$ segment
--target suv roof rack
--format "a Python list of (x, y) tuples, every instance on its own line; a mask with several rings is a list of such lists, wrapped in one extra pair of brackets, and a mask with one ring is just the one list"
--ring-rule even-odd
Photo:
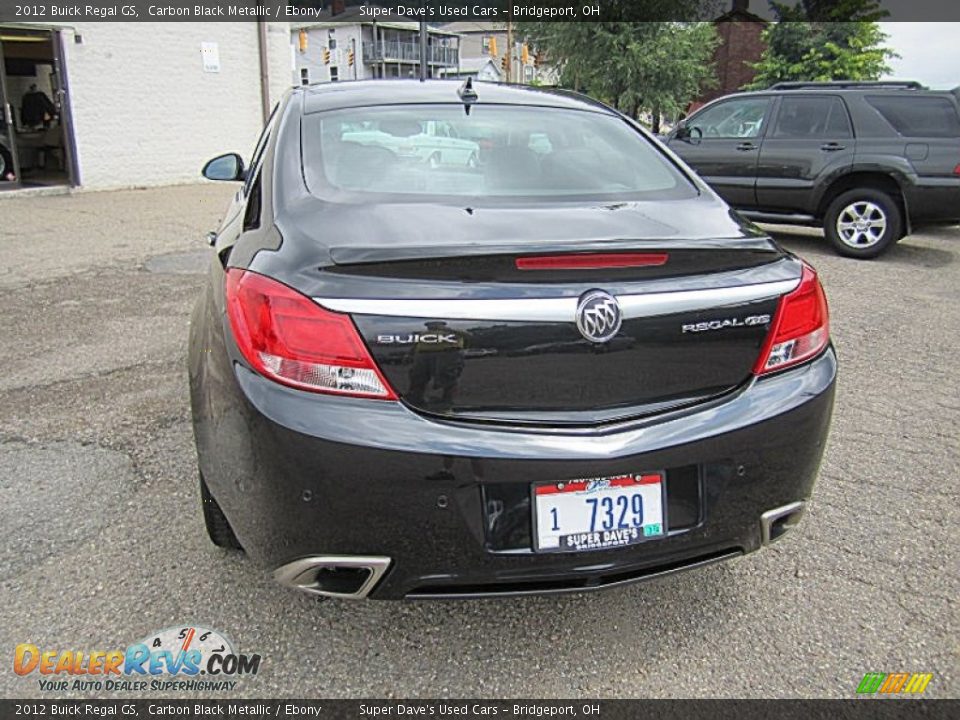
[(921, 90), (926, 89), (922, 84), (916, 81), (787, 81), (775, 83), (768, 89), (773, 90), (791, 90), (812, 88), (831, 89), (854, 89), (858, 88), (875, 89), (881, 89), (885, 88)]

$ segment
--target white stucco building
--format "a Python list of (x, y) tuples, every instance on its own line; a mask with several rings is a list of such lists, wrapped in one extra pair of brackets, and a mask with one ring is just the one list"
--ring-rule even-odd
[[(1, 25), (0, 36), (4, 58), (0, 70), (12, 117), (0, 127), (0, 145), (6, 145), (6, 168), (0, 175), (0, 189), (62, 185), (93, 189), (196, 182), (205, 159), (222, 152), (236, 151), (248, 157), (263, 126), (264, 106), (271, 107), (291, 84), (290, 30), (287, 23), (257, 22), (190, 23), (80, 22), (67, 27), (52, 25)], [(46, 95), (56, 110), (39, 115), (26, 98), (31, 92)]]

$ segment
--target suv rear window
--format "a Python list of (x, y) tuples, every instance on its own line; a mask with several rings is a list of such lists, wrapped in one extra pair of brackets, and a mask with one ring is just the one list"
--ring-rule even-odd
[(899, 95), (867, 96), (866, 99), (900, 135), (910, 137), (960, 137), (960, 118), (953, 103), (947, 98), (931, 96), (925, 97), (912, 94)]
[(552, 108), (499, 105), (473, 105), (467, 115), (463, 105), (410, 105), (353, 108), (305, 115), (302, 133), (304, 174), (311, 193), (334, 200), (357, 194), (383, 196), (383, 200), (429, 201), (439, 198), (535, 198), (539, 201), (566, 201), (582, 198), (615, 199), (662, 199), (694, 197), (697, 189), (647, 138), (620, 118), (603, 113)]

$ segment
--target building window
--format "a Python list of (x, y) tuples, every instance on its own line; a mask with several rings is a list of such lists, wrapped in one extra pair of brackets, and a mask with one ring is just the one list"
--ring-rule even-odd
[(337, 40), (335, 36), (335, 30), (331, 28), (328, 32), (328, 48), (332, 51), (337, 49)]
[(301, 68), (300, 73), (301, 85), (308, 85), (310, 81), (309, 78), (309, 68)]
[(336, 66), (330, 66), (330, 81), (335, 82), (339, 80), (339, 68)]

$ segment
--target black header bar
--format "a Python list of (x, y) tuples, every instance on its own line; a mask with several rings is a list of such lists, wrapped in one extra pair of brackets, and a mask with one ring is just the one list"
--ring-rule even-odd
[[(499, 23), (510, 21), (578, 22), (647, 21), (697, 21), (712, 20), (732, 11), (733, 0), (313, 0), (87, 0), (0, 0), (0, 23), (49, 23), (68, 26), (76, 22), (159, 21), (276, 21), (297, 23), (330, 22), (335, 23), (421, 21), (436, 23), (459, 21), (481, 21)], [(887, 21), (960, 21), (960, 3), (953, 0), (876, 0), (877, 12)], [(766, 0), (750, 0), (745, 12), (759, 19), (774, 19)], [(820, 7), (829, 6), (831, 0), (821, 0)], [(800, 0), (782, 0), (787, 4), (797, 4)]]

